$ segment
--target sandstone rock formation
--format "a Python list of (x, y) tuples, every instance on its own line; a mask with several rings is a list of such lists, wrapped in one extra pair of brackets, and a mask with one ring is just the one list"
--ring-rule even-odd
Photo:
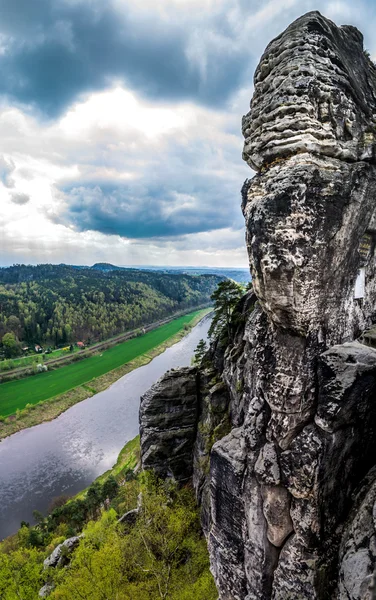
[(181, 482), (187, 481), (192, 476), (193, 468), (193, 446), (196, 434), (198, 413), (197, 383), (196, 382), (197, 372), (195, 368), (186, 368), (179, 370), (172, 370), (168, 372), (141, 398), (140, 415), (141, 456), (142, 464), (144, 469), (152, 469), (161, 477), (172, 477)]
[[(176, 389), (172, 399), (189, 420), (189, 450), (182, 449), (184, 480), (191, 474), (189, 460), (193, 459), (193, 482), (203, 509), (203, 527), (207, 536), (212, 568), (221, 600), (361, 600), (374, 598), (376, 557), (376, 495), (376, 350), (358, 342), (362, 332), (376, 323), (376, 69), (363, 50), (362, 34), (352, 26), (338, 27), (315, 11), (298, 19), (268, 46), (255, 73), (255, 89), (250, 112), (243, 118), (244, 158), (257, 174), (242, 187), (242, 206), (246, 224), (247, 245), (255, 295), (249, 292), (237, 309), (244, 316), (243, 326), (234, 331), (234, 341), (225, 349), (212, 347), (212, 363), (221, 377), (219, 401), (202, 368), (195, 374), (196, 396), (194, 411)], [(158, 472), (180, 478), (171, 464), (180, 464), (180, 449), (172, 431), (172, 444), (165, 429), (171, 423), (167, 413), (141, 437), (144, 468), (157, 464), (149, 456), (160, 458)], [(156, 394), (148, 396), (147, 413), (165, 393), (163, 380)], [(216, 429), (227, 420), (229, 433)], [(144, 402), (141, 408), (141, 423), (146, 421)], [(214, 406), (221, 406), (220, 414), (213, 418)]]

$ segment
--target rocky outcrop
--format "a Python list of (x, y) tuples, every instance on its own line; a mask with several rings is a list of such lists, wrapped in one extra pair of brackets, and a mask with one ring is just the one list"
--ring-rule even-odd
[(43, 586), (39, 591), (38, 596), (41, 598), (48, 598), (55, 588), (54, 584), (49, 582), (43, 585)]
[(70, 554), (76, 549), (79, 544), (80, 540), (83, 536), (74, 536), (67, 539), (56, 547), (52, 553), (44, 560), (44, 568), (54, 568), (63, 566), (69, 563), (70, 559)]
[(161, 477), (171, 477), (180, 482), (186, 481), (192, 477), (193, 465), (193, 447), (196, 435), (198, 415), (198, 397), (197, 370), (193, 368), (184, 368), (184, 369), (168, 371), (141, 399), (140, 415), (141, 460), (144, 469), (152, 469)]
[[(255, 90), (250, 113), (243, 119), (244, 157), (258, 173), (242, 190), (248, 249), (254, 289), (259, 304), (245, 326), (243, 343), (244, 405), (247, 409), (237, 434), (243, 457), (241, 482), (233, 486), (244, 513), (240, 530), (244, 554), (226, 558), (226, 569), (239, 572), (246, 593), (237, 592), (236, 597), (275, 599), (326, 598), (335, 593), (338, 565), (339, 536), (351, 505), (352, 493), (376, 458), (376, 352), (354, 341), (375, 317), (376, 287), (374, 273), (376, 167), (375, 162), (376, 70), (363, 52), (361, 33), (351, 27), (338, 27), (317, 13), (310, 13), (298, 20), (267, 47), (255, 75)], [(213, 568), (222, 598), (231, 598), (233, 584), (218, 564), (222, 549), (229, 548), (225, 510), (222, 524), (214, 523), (215, 536), (208, 536)], [(219, 478), (216, 462), (229, 446), (227, 437), (214, 446), (212, 456), (212, 511), (221, 497), (231, 472), (239, 475), (239, 461), (227, 453), (226, 484)], [(226, 369), (232, 350), (226, 352), (224, 373)]]
[(362, 484), (354, 502), (354, 506), (345, 528), (341, 543), (340, 554), (340, 564), (338, 594), (338, 600), (353, 600), (361, 598), (365, 600), (374, 600), (376, 593), (376, 573), (375, 569), (376, 561), (376, 469), (372, 470)]
[(210, 501), (210, 480), (209, 475), (211, 450), (215, 442), (225, 436), (231, 429), (231, 423), (229, 411), (230, 399), (227, 387), (218, 377), (218, 373), (212, 368), (202, 368), (199, 372), (199, 416), (194, 447), (193, 470), (193, 483), (198, 501), (201, 507), (201, 521), (204, 531), (208, 533), (212, 521)]
[[(225, 413), (231, 430), (213, 438), (215, 422), (208, 414), (214, 401), (209, 393), (198, 393), (198, 421), (193, 439), (193, 481), (203, 506), (203, 525), (207, 536), (212, 569), (221, 600), (363, 600), (375, 594), (375, 478), (372, 470), (376, 462), (376, 350), (356, 341), (376, 323), (376, 152), (376, 69), (363, 50), (362, 35), (352, 26), (339, 27), (316, 12), (302, 16), (268, 46), (255, 73), (255, 89), (250, 112), (243, 118), (244, 158), (257, 174), (242, 187), (242, 207), (246, 224), (246, 237), (254, 292), (245, 297), (239, 311), (244, 317), (234, 330), (233, 341), (225, 350), (216, 343), (212, 349), (212, 362), (223, 384), (218, 383)], [(203, 474), (199, 460), (204, 454), (209, 471)], [(158, 433), (153, 442), (156, 448), (165, 438)], [(205, 449), (200, 431), (211, 441)], [(197, 376), (199, 382), (205, 373), (201, 369)]]

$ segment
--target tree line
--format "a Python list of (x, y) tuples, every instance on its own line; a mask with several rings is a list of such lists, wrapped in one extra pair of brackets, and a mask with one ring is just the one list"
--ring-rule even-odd
[(40, 265), (36, 266), (16, 265), (9, 268), (0, 269), (0, 340), (5, 337), (4, 349), (9, 356), (19, 353), (21, 345), (12, 343), (12, 339), (24, 346), (39, 344), (56, 346), (82, 340), (91, 342), (104, 339), (165, 317), (176, 311), (194, 307), (209, 301), (221, 278), (214, 275), (195, 276), (128, 269), (106, 271), (90, 268), (77, 268), (65, 265)]

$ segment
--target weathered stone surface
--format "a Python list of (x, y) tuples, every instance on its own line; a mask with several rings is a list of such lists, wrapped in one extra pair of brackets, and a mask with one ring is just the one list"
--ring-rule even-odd
[(249, 402), (249, 397), (247, 385), (245, 379), (245, 364), (246, 358), (244, 352), (245, 345), (244, 332), (244, 327), (245, 323), (253, 312), (256, 300), (256, 297), (252, 290), (245, 294), (234, 311), (233, 319), (235, 323), (232, 342), (227, 348), (224, 357), (222, 371), (223, 380), (227, 386), (231, 401), (230, 404), (230, 416), (234, 427), (238, 427), (242, 425), (246, 414)]
[(272, 443), (268, 443), (263, 446), (260, 452), (254, 468), (255, 473), (258, 480), (261, 483), (278, 486), (280, 482), (280, 472), (279, 461), (275, 445)]
[(54, 568), (62, 566), (69, 562), (69, 556), (75, 549), (79, 544), (80, 540), (82, 536), (74, 536), (67, 539), (56, 547), (52, 553), (44, 561), (44, 567), (45, 569), (50, 567)]
[[(198, 422), (194, 453), (194, 484), (203, 508), (203, 521), (220, 600), (358, 600), (369, 597), (374, 583), (375, 555), (374, 482), (360, 483), (376, 462), (376, 350), (355, 341), (376, 322), (376, 70), (363, 51), (362, 36), (353, 26), (339, 27), (315, 12), (302, 16), (267, 46), (255, 76), (255, 90), (250, 112), (243, 118), (244, 158), (258, 173), (242, 187), (242, 201), (254, 295), (249, 293), (240, 305), (241, 320), (227, 349), (215, 343), (212, 350), (213, 366), (225, 384), (199, 395)], [(229, 413), (233, 430), (212, 446), (208, 441), (212, 433), (216, 407), (220, 418)], [(159, 443), (165, 463), (174, 447), (164, 443), (169, 436), (160, 425), (150, 435), (153, 456), (160, 456)], [(361, 501), (353, 498), (361, 484)], [(185, 474), (190, 472), (186, 453)]]
[(290, 493), (296, 498), (306, 498), (311, 497), (317, 484), (319, 463), (323, 450), (323, 443), (318, 431), (313, 425), (308, 425), (294, 440), (289, 449), (282, 453), (280, 459), (283, 476), (283, 480)]
[(243, 483), (243, 500), (245, 508), (246, 523), (247, 527), (244, 533), (244, 546), (245, 550), (244, 559), (244, 563), (246, 576), (247, 596), (247, 600), (256, 600), (259, 598), (270, 598), (272, 587), (274, 571), (276, 567), (278, 558), (278, 549), (272, 544), (268, 538), (268, 523), (265, 517), (263, 501), (261, 489), (254, 477), (246, 476)]
[(140, 415), (141, 462), (144, 469), (153, 469), (160, 477), (172, 477), (178, 481), (186, 481), (192, 476), (193, 462), (193, 448), (197, 429), (198, 407), (198, 395), (197, 372), (196, 368), (181, 368), (183, 369), (169, 371), (141, 397)]
[[(247, 244), (254, 289), (258, 302), (234, 344), (224, 353), (223, 374), (231, 396), (230, 410), (239, 415), (246, 466), (240, 483), (232, 484), (237, 504), (243, 506), (245, 521), (233, 528), (242, 532), (229, 542), (232, 519), (229, 509), (232, 499), (227, 482), (234, 479), (237, 470), (235, 461), (226, 459), (226, 466), (216, 458), (215, 478), (211, 477), (212, 511), (224, 504), (219, 525), (213, 522), (209, 535), (212, 566), (221, 598), (231, 597), (230, 587), (235, 585), (227, 569), (228, 557), (222, 550), (227, 542), (237, 560), (231, 563), (247, 593), (241, 598), (326, 600), (335, 592), (340, 534), (351, 506), (353, 491), (376, 459), (376, 392), (375, 351), (354, 341), (376, 316), (375, 250), (376, 144), (376, 70), (363, 52), (361, 34), (353, 27), (338, 27), (316, 12), (301, 17), (267, 47), (255, 75), (255, 90), (250, 113), (243, 119), (244, 158), (259, 173), (242, 188), (242, 206), (246, 222)], [(357, 279), (362, 268), (364, 277), (364, 297), (359, 297)], [(240, 364), (242, 371), (242, 398), (236, 395)]]
[(284, 486), (263, 486), (261, 490), (264, 515), (267, 522), (267, 538), (275, 547), (281, 547), (286, 539), (294, 529), (290, 513), (291, 496)]
[(326, 431), (333, 432), (342, 427), (354, 424), (369, 417), (369, 401), (370, 397), (376, 398), (376, 350), (367, 347), (355, 341), (341, 346), (334, 346), (320, 356), (319, 375), (321, 383), (317, 413), (315, 419), (316, 424)]
[(251, 110), (243, 119), (243, 132), (245, 141), (243, 158), (257, 171), (274, 160), (305, 152), (355, 162), (374, 158), (375, 144), (375, 98), (370, 78), (376, 76), (376, 68), (363, 54), (363, 35), (354, 27), (348, 26), (339, 27), (317, 12), (311, 12), (298, 19), (267, 46), (254, 76), (255, 90)]
[(244, 544), (246, 524), (246, 518), (242, 495), (243, 478), (246, 465), (246, 457), (244, 437), (242, 428), (235, 430), (214, 445), (211, 452), (210, 471), (211, 515), (211, 526), (208, 540), (208, 544), (212, 559), (212, 568), (220, 595), (223, 600), (240, 600), (246, 596), (246, 578), (244, 564)]
[(315, 584), (315, 574), (318, 556), (316, 552), (307, 550), (294, 534), (287, 541), (280, 554), (278, 561), (278, 565), (274, 573), (273, 590), (271, 598), (275, 600), (316, 600), (318, 597)]
[(339, 581), (336, 600), (374, 600), (376, 592), (376, 471), (374, 467), (363, 482), (355, 499), (353, 507), (345, 527), (341, 542), (339, 561)]
[(199, 421), (194, 448), (193, 469), (193, 484), (197, 499), (201, 506), (201, 523), (205, 533), (209, 532), (211, 521), (210, 494), (210, 452), (214, 443), (225, 436), (231, 428), (229, 409), (230, 398), (227, 386), (222, 381), (218, 381), (218, 373), (213, 369), (207, 369), (200, 372), (199, 382), (200, 386), (200, 406)]

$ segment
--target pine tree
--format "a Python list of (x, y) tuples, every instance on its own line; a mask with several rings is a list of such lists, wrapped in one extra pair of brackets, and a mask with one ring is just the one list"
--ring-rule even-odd
[(201, 339), (198, 344), (195, 350), (194, 355), (194, 364), (200, 364), (203, 358), (207, 351), (207, 345), (204, 339)]
[(214, 300), (214, 314), (209, 331), (209, 337), (213, 338), (217, 337), (228, 342), (231, 338), (231, 316), (236, 305), (244, 293), (244, 287), (232, 280), (229, 279), (224, 281), (220, 282), (215, 292), (211, 295), (211, 299)]

